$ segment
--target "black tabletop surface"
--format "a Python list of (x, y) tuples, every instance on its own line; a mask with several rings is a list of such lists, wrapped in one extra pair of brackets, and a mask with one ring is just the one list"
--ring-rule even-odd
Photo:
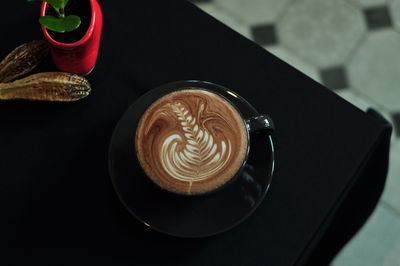
[[(384, 123), (358, 109), (319, 84), (185, 1), (100, 1), (104, 15), (104, 24), (100, 55), (94, 72), (88, 77), (93, 87), (92, 96), (75, 103), (0, 102), (0, 241), (13, 248), (5, 252), (16, 266), (28, 261), (47, 265), (96, 264), (113, 265), (155, 265), (298, 265), (323, 232), (330, 217), (367, 164), (386, 130)], [(141, 225), (123, 208), (113, 190), (108, 172), (107, 158), (110, 138), (116, 124), (126, 108), (141, 95), (154, 87), (172, 81), (190, 79), (204, 80), (220, 84), (236, 91), (254, 105), (259, 112), (269, 114), (275, 122), (276, 130), (273, 137), (276, 155), (275, 173), (270, 190), (263, 202), (251, 217), (234, 229), (218, 236), (199, 239), (182, 239), (161, 235)], [(9, 1), (0, 12), (1, 29), (0, 56), (4, 56), (19, 44), (42, 37), (37, 20), (39, 5), (22, 1)]]

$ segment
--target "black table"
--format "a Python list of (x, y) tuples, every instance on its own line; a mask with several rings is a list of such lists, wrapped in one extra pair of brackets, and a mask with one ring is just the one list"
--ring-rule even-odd
[[(126, 1), (101, 1), (104, 13), (104, 31), (99, 59), (95, 71), (88, 77), (94, 89), (91, 96), (82, 101), (70, 104), (25, 102), (0, 102), (0, 147), (0, 241), (8, 246), (0, 258), (2, 265), (76, 265), (146, 265), (204, 265), (302, 265), (306, 263), (320, 265), (329, 261), (346, 241), (355, 233), (372, 211), (382, 191), (386, 176), (391, 126), (375, 112), (364, 113), (330, 91), (185, 1)], [(200, 239), (182, 239), (165, 236), (147, 229), (129, 215), (119, 202), (112, 188), (108, 173), (107, 156), (109, 141), (114, 127), (125, 109), (138, 97), (155, 86), (172, 81), (186, 79), (208, 80), (235, 90), (251, 102), (260, 112), (270, 114), (276, 125), (274, 137), (276, 152), (276, 168), (271, 188), (264, 201), (252, 216), (236, 228), (221, 235)], [(36, 21), (39, 7), (20, 1), (7, 1), (7, 7), (0, 10), (1, 30), (0, 56), (4, 56), (20, 43), (42, 37)], [(50, 65), (44, 64), (39, 70), (51, 69)]]

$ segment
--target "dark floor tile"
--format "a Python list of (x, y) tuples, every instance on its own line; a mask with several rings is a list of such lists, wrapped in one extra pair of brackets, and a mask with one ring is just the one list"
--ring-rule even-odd
[(387, 6), (375, 6), (377, 7), (372, 7), (364, 9), (364, 14), (367, 25), (370, 30), (372, 30), (390, 27), (393, 25), (389, 10)]
[(275, 25), (271, 24), (264, 24), (262, 25), (258, 25), (254, 26), (251, 28), (253, 39), (254, 41), (260, 45), (266, 46), (278, 44), (278, 39), (276, 31)]
[(400, 137), (400, 111), (398, 112), (397, 112), (393, 114), (392, 115), (394, 126), (394, 128), (396, 136)]
[(349, 88), (348, 76), (345, 67), (341, 66), (336, 66), (334, 67), (327, 68), (320, 70), (320, 76), (322, 80), (322, 83), (327, 87), (333, 90)]

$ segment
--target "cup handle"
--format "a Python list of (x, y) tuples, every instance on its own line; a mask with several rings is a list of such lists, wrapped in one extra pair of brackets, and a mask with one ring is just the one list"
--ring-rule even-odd
[(262, 132), (268, 134), (266, 135), (271, 135), (275, 129), (274, 124), (272, 120), (269, 116), (263, 114), (258, 116), (249, 118), (250, 119), (245, 120), (246, 126), (250, 134), (257, 132)]

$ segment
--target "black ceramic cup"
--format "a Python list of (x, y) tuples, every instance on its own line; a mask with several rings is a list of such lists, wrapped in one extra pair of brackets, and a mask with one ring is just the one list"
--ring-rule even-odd
[[(274, 150), (271, 135), (274, 130), (273, 121), (266, 115), (259, 114), (247, 101), (234, 92), (222, 86), (208, 82), (192, 80), (175, 82), (163, 85), (149, 91), (133, 103), (128, 109), (117, 124), (110, 143), (109, 158), (109, 167), (112, 183), (121, 201), (131, 214), (145, 225), (157, 231), (178, 237), (204, 237), (223, 232), (237, 225), (251, 214), (263, 200), (271, 183), (274, 166)], [(186, 196), (169, 192), (156, 185), (144, 172), (137, 157), (134, 145), (136, 130), (142, 116), (153, 102), (174, 91), (191, 88), (211, 91), (225, 99), (235, 107), (243, 119), (248, 135), (248, 144), (247, 155), (239, 171), (225, 184), (209, 193), (196, 196)]]
[[(222, 94), (217, 91), (206, 88), (205, 83), (202, 84), (198, 83), (189, 84), (186, 81), (185, 85), (178, 82), (165, 85), (171, 89), (165, 94), (160, 94), (160, 98), (174, 92), (177, 92), (183, 90), (187, 91), (194, 90), (198, 90), (205, 91), (209, 93), (213, 94), (223, 99), (231, 108), (235, 109), (240, 116), (243, 124), (242, 123), (243, 128), (246, 132), (246, 139), (247, 147), (244, 147), (246, 151), (244, 158), (240, 166), (236, 172), (232, 174), (228, 181), (219, 186), (215, 188), (202, 193), (190, 194), (178, 193), (167, 189), (160, 186), (155, 182), (153, 182), (152, 178), (148, 177), (156, 186), (165, 191), (171, 193), (181, 196), (195, 197), (196, 196), (206, 196), (219, 191), (225, 188), (234, 182), (236, 178), (240, 176), (247, 161), (248, 156), (250, 147), (251, 135), (256, 133), (261, 134), (268, 136), (272, 134), (274, 130), (274, 126), (271, 118), (267, 115), (261, 115), (253, 116), (249, 118), (245, 119), (241, 113), (238, 107)], [(239, 99), (243, 101), (244, 99), (238, 97), (236, 93), (232, 91), (229, 91), (230, 95), (235, 96)], [(138, 156), (136, 160), (140, 163)], [(143, 173), (147, 176), (145, 172), (143, 168)], [(139, 125), (135, 125), (136, 128)]]

